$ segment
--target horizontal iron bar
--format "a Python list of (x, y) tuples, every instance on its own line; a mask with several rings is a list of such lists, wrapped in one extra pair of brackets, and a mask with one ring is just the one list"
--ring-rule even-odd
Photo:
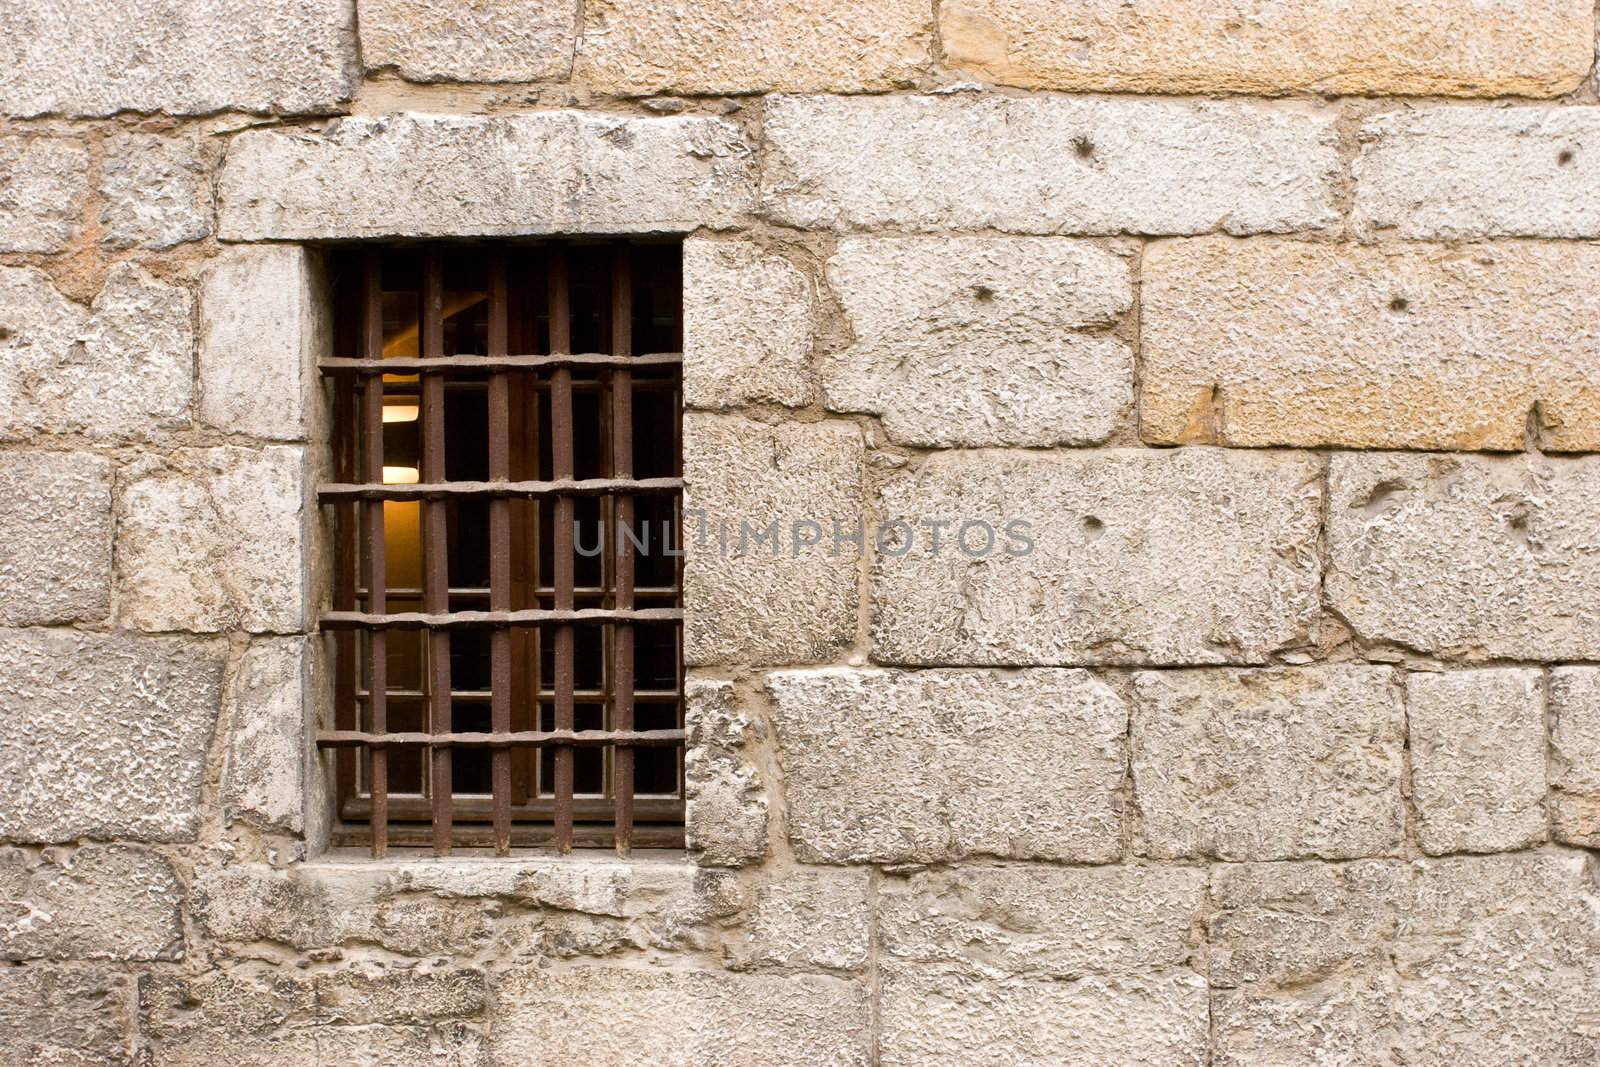
[(356, 499), (379, 500), (411, 500), (453, 498), (530, 497), (564, 495), (646, 494), (676, 492), (683, 488), (683, 478), (594, 478), (545, 481), (463, 481), (403, 484), (369, 483), (329, 483), (318, 488), (319, 499), (324, 503)]
[[(674, 702), (682, 699), (682, 694), (675, 690), (661, 689), (641, 689), (634, 692), (636, 699), (659, 702)], [(453, 700), (465, 703), (478, 702), (488, 702), (493, 694), (488, 690), (452, 690), (451, 695)], [(388, 701), (420, 700), (429, 696), (424, 690), (389, 688), (387, 692)], [(600, 689), (576, 689), (573, 694), (579, 701), (598, 702), (610, 699), (611, 693)], [(543, 689), (536, 695), (547, 702), (555, 696), (554, 689)], [(357, 689), (356, 698), (362, 701), (370, 700), (371, 692), (364, 689)]]
[(403, 357), (383, 359), (330, 358), (320, 361), (319, 370), (324, 374), (351, 373), (361, 375), (451, 370), (525, 370), (556, 367), (663, 366), (682, 364), (682, 353), (657, 353), (634, 356), (623, 356), (595, 353), (571, 354), (512, 355), (493, 357), (469, 355), (446, 356), (429, 358)]
[(418, 732), (374, 733), (344, 730), (322, 731), (317, 734), (317, 745), (322, 748), (363, 747), (494, 748), (568, 746), (591, 747), (614, 746), (643, 747), (675, 747), (685, 743), (686, 731), (681, 729), (630, 731), (569, 730), (543, 731), (422, 733)]
[(444, 629), (497, 626), (533, 626), (552, 623), (601, 624), (612, 622), (671, 622), (683, 620), (683, 611), (676, 608), (661, 608), (626, 610), (591, 609), (568, 610), (527, 609), (512, 611), (467, 611), (440, 613), (405, 612), (380, 614), (344, 611), (325, 613), (320, 621), (324, 630), (353, 629), (379, 630), (392, 628), (407, 629)]

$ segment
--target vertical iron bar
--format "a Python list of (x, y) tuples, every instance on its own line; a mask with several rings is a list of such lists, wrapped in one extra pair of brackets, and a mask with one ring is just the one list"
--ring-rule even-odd
[[(355, 610), (360, 563), (359, 535), (360, 505), (352, 501), (337, 505), (334, 512), (335, 527), (333, 609), (337, 611)], [(337, 729), (360, 730), (357, 684), (358, 633), (353, 630), (339, 630), (334, 637), (335, 663), (335, 724)], [(357, 422), (356, 383), (349, 375), (341, 375), (335, 383), (333, 425), (337, 427), (334, 466), (340, 480), (357, 480), (357, 446), (360, 428)], [(357, 749), (341, 747), (334, 756), (337, 795), (341, 806), (356, 793)]]
[[(632, 369), (618, 366), (611, 373), (611, 434), (612, 476), (620, 479), (633, 477)], [(613, 624), (613, 701), (611, 729), (627, 732), (634, 729), (635, 658), (633, 625), (621, 622)], [(613, 542), (616, 610), (631, 610), (634, 606), (635, 561), (629, 536), (634, 526), (634, 497), (620, 493), (614, 500)], [(621, 245), (615, 249), (612, 273), (611, 352), (617, 356), (632, 355), (632, 278), (629, 246)], [(634, 791), (634, 749), (620, 745), (613, 750), (614, 835), (616, 851), (625, 856), (631, 851)]]
[[(376, 499), (367, 503), (366, 513), (367, 610), (373, 614), (386, 613), (386, 567), (384, 503)], [(375, 373), (365, 378), (362, 403), (364, 480), (381, 483), (383, 471), (383, 376)], [(383, 358), (382, 260), (377, 250), (367, 252), (364, 263), (364, 300), (362, 338), (363, 358), (374, 359)], [(370, 828), (372, 856), (381, 857), (386, 853), (388, 830), (388, 764), (386, 748), (374, 747), (369, 750)], [(385, 630), (373, 629), (367, 632), (369, 711), (372, 732), (387, 733), (387, 651)]]
[[(490, 611), (511, 611), (511, 501), (499, 496), (490, 501)], [(492, 482), (510, 479), (510, 394), (508, 374), (501, 370), (492, 374), (488, 385), (489, 477)], [(512, 635), (509, 628), (499, 626), (491, 632), (491, 729), (495, 732), (511, 731)], [(488, 320), (487, 353), (491, 357), (508, 355), (508, 287), (505, 255), (499, 252), (490, 259), (488, 275)], [(493, 831), (497, 855), (510, 853), (511, 751), (501, 747), (492, 752)]]
[[(447, 501), (431, 500), (423, 503), (424, 543), (424, 608), (431, 613), (448, 613)], [(445, 482), (445, 400), (443, 372), (424, 372), (421, 383), (421, 480), (434, 483)], [(448, 630), (431, 630), (426, 632), (430, 727), (435, 734), (452, 732), (450, 637)], [(450, 851), (452, 833), (453, 749), (446, 746), (431, 749), (431, 783), (433, 851), (440, 856)], [(434, 359), (443, 355), (443, 256), (435, 249), (425, 256), (421, 321), (422, 357)]]
[[(550, 394), (552, 453), (552, 477), (558, 480), (574, 477), (574, 436), (571, 368), (563, 366), (552, 371)], [(569, 495), (556, 497), (553, 521), (554, 606), (558, 610), (574, 609), (574, 501)], [(555, 629), (554, 668), (554, 729), (574, 730), (575, 633), (571, 624), (558, 624)], [(554, 828), (556, 848), (563, 853), (571, 852), (574, 808), (574, 755), (572, 747), (564, 745), (554, 748)], [(554, 249), (550, 269), (550, 347), (553, 354), (568, 354), (571, 344), (568, 266), (564, 247)]]

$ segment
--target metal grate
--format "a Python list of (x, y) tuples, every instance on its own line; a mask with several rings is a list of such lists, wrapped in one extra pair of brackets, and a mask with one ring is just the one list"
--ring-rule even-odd
[[(391, 845), (429, 844), (441, 855), (456, 845), (540, 845), (682, 846), (683, 835), (681, 596), (681, 281), (678, 245), (620, 243), (376, 248), (334, 254), (336, 349), (359, 354), (323, 359), (320, 370), (334, 382), (335, 483), (320, 486), (319, 501), (334, 512), (334, 601), (321, 626), (335, 635), (335, 726), (318, 734), (318, 746), (336, 751), (342, 841), (366, 840), (375, 856)], [(674, 350), (636, 354), (637, 341)]]

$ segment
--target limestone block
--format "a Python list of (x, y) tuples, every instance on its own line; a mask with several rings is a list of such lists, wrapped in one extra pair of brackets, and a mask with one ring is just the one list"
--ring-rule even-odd
[(128, 1005), (132, 979), (126, 975), (91, 967), (40, 963), (22, 967), (0, 967), (0, 1052), (8, 1064), (79, 1067), (131, 1067), (134, 1063)]
[(807, 228), (896, 228), (917, 231), (994, 229), (1013, 233), (1158, 234), (1283, 232), (1324, 227), (1338, 220), (1333, 191), (1338, 167), (1334, 114), (1296, 105), (1038, 96), (960, 95), (769, 97), (764, 102), (763, 210), (776, 222)]
[(1331, 459), (1328, 534), (1330, 567), (1326, 584), (1330, 602), (1360, 638), (1466, 659), (1586, 660), (1600, 657), (1600, 614), (1592, 609), (1600, 595), (1600, 545), (1592, 535), (1600, 521), (1600, 458), (1549, 459), (1535, 455), (1499, 458), (1470, 455), (1428, 456), (1391, 453), (1335, 454)]
[(754, 93), (775, 91), (844, 92), (886, 89), (910, 85), (929, 63), (932, 25), (929, 8), (916, 0), (878, 0), (870, 5), (840, 0), (815, 0), (751, 6), (738, 0), (703, 0), (691, 6), (672, 7), (641, 0), (593, 0), (584, 6), (584, 28), (575, 76), (601, 91), (634, 96), (660, 92), (699, 94)]
[(822, 386), (830, 410), (879, 414), (889, 438), (919, 447), (1092, 444), (1107, 438), (1132, 402), (1133, 355), (1123, 341), (1081, 331), (1110, 326), (1132, 306), (1128, 262), (1088, 242), (1041, 238), (956, 237), (952, 238), (848, 238), (827, 262), (827, 281), (841, 304), (854, 342), (821, 360)]
[(870, 918), (869, 909), (869, 872), (861, 869), (831, 870), (794, 869), (777, 875), (755, 893), (747, 927), (734, 933), (726, 953), (730, 967), (743, 970), (772, 966), (806, 969), (859, 970), (868, 963)]
[(31, 625), (102, 619), (109, 613), (112, 557), (112, 463), (83, 452), (20, 452), (7, 454), (0, 466), (0, 625)]
[(81, 433), (94, 438), (147, 437), (157, 430), (187, 425), (192, 389), (193, 337), (191, 299), (185, 289), (157, 280), (132, 262), (113, 266), (89, 309), (63, 297), (43, 272), (31, 267), (0, 267), (0, 441), (24, 439), (39, 433)]
[(308, 679), (307, 638), (257, 639), (244, 650), (224, 694), (225, 718), (229, 732), (222, 791), (226, 815), (294, 831), (302, 830), (307, 765), (310, 755), (307, 732), (315, 718), (307, 709)]
[(12, 847), (0, 847), (0, 958), (11, 960), (59, 959), (176, 960), (185, 955), (180, 910), (184, 890), (170, 864), (158, 854), (139, 848), (90, 844), (77, 848), (49, 849), (37, 857)]
[(790, 839), (801, 860), (831, 863), (941, 862), (972, 855), (1105, 862), (1121, 857), (1127, 708), (1111, 689), (1083, 670), (1039, 670), (1009, 673), (975, 670), (890, 671), (831, 668), (773, 673), (767, 679), (786, 787)]
[(1600, 668), (1562, 667), (1550, 671), (1549, 707), (1551, 724), (1550, 798), (1556, 839), (1589, 848), (1600, 847)]
[(330, 111), (352, 94), (356, 50), (352, 6), (316, 0), (160, 0), (135, 6), (103, 4), (97, 0), (21, 0), (0, 11), (0, 106), (11, 116), (99, 116), (128, 111), (200, 114), (225, 110), (294, 113)]
[(1401, 843), (1403, 816), (1400, 789), (1405, 720), (1392, 670), (1360, 664), (1320, 667), (1244, 670), (1147, 671), (1134, 675), (1132, 776), (1138, 818), (1134, 839), (1141, 854), (1159, 858), (1212, 857), (1227, 860), (1259, 860), (1310, 857), (1341, 859), (1395, 854)]
[(103, 635), (69, 630), (0, 630), (0, 662), (5, 663), (6, 684), (0, 687), (0, 839), (18, 842), (58, 842), (89, 838), (152, 841), (192, 841), (199, 825), (199, 800), (206, 752), (218, 712), (223, 670), (222, 651), (208, 643), (122, 634)]
[(693, 238), (685, 242), (683, 263), (684, 403), (690, 407), (717, 409), (761, 402), (800, 406), (814, 402), (817, 392), (811, 362), (813, 336), (812, 285), (805, 275), (789, 260), (748, 241), (717, 241)]
[(517, 82), (565, 78), (571, 68), (577, 8), (567, 0), (485, 0), (467, 5), (444, 0), (365, 0), (359, 9), (362, 60), (368, 72), (391, 68), (410, 81)]
[[(894, 664), (1184, 664), (1262, 662), (1275, 651), (1307, 645), (1318, 610), (1318, 515), (1321, 495), (1318, 462), (1310, 456), (1190, 448), (1181, 450), (1108, 450), (1082, 453), (942, 452), (889, 477), (880, 495), (885, 532), (872, 564), (874, 658)], [(934, 521), (944, 522), (941, 543), (934, 542)]]
[(723, 119), (700, 116), (628, 117), (569, 111), (548, 111), (514, 116), (455, 116), (402, 113), (375, 118), (347, 118), (320, 133), (288, 128), (247, 131), (234, 138), (219, 178), (220, 236), (225, 240), (280, 240), (415, 236), (685, 232), (703, 226), (729, 226), (754, 203), (754, 154), (737, 125)]
[(87, 190), (88, 150), (79, 142), (48, 137), (0, 136), (0, 251), (52, 253), (63, 249), (78, 233), (79, 210)]
[(1158, 93), (1313, 93), (1331, 95), (1559, 96), (1577, 87), (1593, 62), (1593, 12), (1580, 0), (1446, 0), (1404, 5), (1378, 0), (1315, 0), (1291, 4), (1246, 0), (1201, 4), (1096, 0), (1061, 4), (1046, 0), (962, 0), (941, 7), (941, 38), (948, 65), (998, 84), (1045, 89)]
[(1418, 817), (1416, 830), (1422, 849), (1431, 854), (1502, 851), (1528, 847), (1545, 839), (1546, 748), (1544, 694), (1540, 672), (1533, 670), (1478, 670), (1435, 674), (1413, 673), (1407, 681), (1407, 711), (1412, 767), (1412, 796)]
[(178, 450), (164, 461), (153, 461), (132, 472), (119, 500), (117, 570), (119, 615), (124, 623), (148, 631), (186, 630), (201, 633), (239, 628), (252, 632), (295, 632), (304, 626), (306, 568), (304, 560), (305, 460), (301, 447), (269, 446), (258, 450), (232, 446)]
[(689, 678), (685, 685), (686, 715), (689, 736), (685, 754), (686, 812), (685, 825), (687, 844), (702, 865), (738, 867), (761, 860), (768, 852), (768, 799), (758, 770), (743, 753), (747, 734), (755, 726), (749, 716), (739, 709), (731, 682)]
[(690, 413), (683, 419), (685, 482), (683, 534), (685, 623), (683, 656), (689, 665), (724, 663), (770, 664), (827, 662), (855, 640), (861, 552), (844, 538), (859, 536), (862, 523), (863, 442), (857, 426), (840, 422), (764, 424), (743, 417)]
[(1600, 374), (1591, 355), (1600, 342), (1600, 246), (1511, 242), (1462, 250), (1438, 244), (1334, 245), (1286, 241), (1203, 238), (1152, 243), (1143, 255), (1140, 422), (1143, 439), (1158, 445), (1199, 441), (1236, 446), (1290, 445), (1371, 448), (1522, 450), (1533, 418), (1541, 447), (1551, 451), (1600, 449)]
[(118, 134), (105, 139), (99, 184), (103, 201), (100, 220), (107, 248), (141, 247), (163, 249), (204, 238), (212, 232), (212, 209), (209, 170), (211, 153), (191, 139), (140, 134)]

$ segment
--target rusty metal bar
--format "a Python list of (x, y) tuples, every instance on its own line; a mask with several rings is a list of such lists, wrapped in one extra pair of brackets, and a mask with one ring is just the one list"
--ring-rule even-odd
[[(552, 474), (554, 480), (573, 479), (575, 466), (571, 364), (558, 364), (552, 372), (550, 393)], [(558, 495), (554, 504), (553, 529), (554, 606), (557, 612), (573, 611), (575, 578), (574, 501), (570, 495)], [(554, 639), (554, 727), (557, 732), (574, 730), (575, 631), (569, 622), (556, 623)], [(549, 343), (552, 354), (566, 354), (571, 348), (570, 297), (566, 249), (557, 245), (550, 258), (549, 281)], [(554, 755), (555, 847), (564, 854), (572, 848), (574, 773), (574, 752), (570, 746), (557, 746)]]
[[(557, 496), (601, 496), (618, 493), (635, 495), (672, 493), (683, 489), (682, 478), (633, 479), (621, 477), (535, 481), (458, 481), (434, 483), (395, 484), (373, 483), (329, 483), (318, 487), (319, 500), (324, 504), (353, 499), (382, 500), (425, 500), (455, 497), (490, 498)], [(495, 402), (491, 391), (491, 413)]]
[[(512, 545), (510, 500), (502, 496), (490, 500), (490, 610), (511, 611), (511, 565)], [(508, 374), (500, 369), (490, 377), (488, 400), (489, 476), (492, 482), (507, 483), (510, 476), (510, 392)], [(512, 633), (508, 628), (496, 628), (491, 635), (491, 733), (503, 735), (511, 733)], [(493, 358), (506, 354), (508, 343), (508, 283), (505, 255), (497, 252), (490, 260), (488, 275), (488, 357)], [(496, 854), (509, 854), (511, 834), (511, 754), (509, 749), (496, 749), (492, 755), (491, 786)]]
[[(422, 517), (424, 608), (427, 613), (449, 613), (447, 537), (448, 505), (443, 499), (430, 499), (423, 502)], [(421, 478), (427, 483), (438, 483), (446, 481), (444, 373), (436, 370), (423, 373), (421, 388)], [(446, 628), (431, 628), (427, 634), (427, 668), (430, 731), (436, 734), (450, 734), (453, 728), (450, 673), (450, 634)], [(444, 286), (442, 254), (432, 249), (424, 260), (421, 330), (423, 358), (436, 358), (443, 355)], [(438, 856), (449, 853), (451, 846), (453, 779), (453, 757), (448, 749), (435, 749), (430, 763), (430, 791), (432, 804), (433, 850)]]
[(433, 370), (469, 370), (474, 371), (519, 370), (526, 371), (552, 369), (558, 367), (607, 367), (625, 363), (629, 366), (680, 366), (683, 358), (681, 352), (663, 352), (621, 358), (609, 353), (556, 353), (541, 355), (444, 356), (435, 358), (402, 357), (363, 359), (331, 357), (320, 360), (318, 368), (322, 374), (331, 376), (405, 373), (411, 374)]
[[(335, 610), (354, 611), (359, 580), (360, 556), (359, 534), (360, 504), (351, 500), (335, 510), (334, 575), (332, 605)], [(341, 631), (334, 638), (335, 665), (334, 710), (337, 729), (359, 729), (357, 658), (359, 635), (356, 631)], [(334, 468), (340, 477), (354, 478), (359, 460), (356, 446), (358, 442), (355, 382), (344, 377), (335, 382), (333, 413), (334, 425), (341, 428), (335, 439)], [(358, 751), (339, 751), (335, 757), (335, 776), (339, 798), (350, 796), (357, 792)]]
[[(371, 500), (366, 506), (367, 607), (370, 614), (386, 613), (386, 556), (384, 502)], [(383, 449), (383, 377), (371, 376), (364, 383), (362, 408), (364, 477), (369, 481), (382, 481)], [(375, 358), (381, 353), (383, 340), (382, 263), (380, 253), (373, 249), (365, 255), (362, 344), (365, 355)], [(385, 633), (375, 629), (367, 634), (368, 718), (373, 732), (387, 732), (387, 642)], [(369, 789), (371, 797), (370, 827), (372, 856), (383, 857), (387, 847), (388, 796), (387, 753), (381, 750), (368, 750)]]
[[(618, 620), (634, 622), (679, 622), (684, 614), (680, 608), (645, 608), (624, 612), (608, 609), (521, 609), (507, 612), (463, 611), (445, 613), (399, 612), (381, 614), (362, 612), (329, 612), (321, 619), (324, 630), (351, 629), (375, 630), (394, 629), (445, 629), (499, 626), (524, 627), (550, 624), (569, 629), (575, 625), (602, 624)], [(562, 599), (558, 588), (557, 599)]]
[(321, 748), (374, 747), (484, 748), (510, 751), (511, 747), (587, 746), (601, 747), (625, 744), (636, 747), (666, 747), (682, 744), (687, 736), (682, 728), (644, 731), (597, 730), (575, 731), (509, 731), (450, 733), (412, 732), (380, 733), (339, 730), (318, 732), (316, 743)]
[[(612, 479), (631, 480), (633, 469), (632, 369), (620, 364), (610, 371)], [(634, 731), (635, 650), (633, 625), (620, 620), (612, 624), (613, 682), (612, 729), (624, 735)], [(615, 496), (612, 535), (616, 610), (628, 611), (634, 608), (635, 559), (629, 535), (634, 531), (634, 496), (624, 491)], [(631, 250), (625, 244), (615, 248), (612, 272), (611, 351), (614, 356), (627, 357), (632, 352), (632, 295)], [(624, 856), (631, 851), (634, 816), (634, 750), (620, 743), (612, 752), (615, 848)]]

